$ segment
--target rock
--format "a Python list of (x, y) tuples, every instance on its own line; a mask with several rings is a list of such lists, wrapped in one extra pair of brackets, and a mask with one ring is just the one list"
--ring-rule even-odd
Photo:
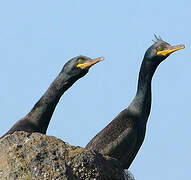
[(124, 172), (125, 180), (135, 180), (134, 176), (133, 175), (129, 170), (125, 169)]
[(84, 148), (69, 145), (61, 140), (56, 138), (52, 136), (48, 136), (38, 133), (30, 133), (19, 131), (21, 132), (16, 132), (12, 135), (8, 135), (0, 139), (0, 179), (15, 180), (15, 179), (22, 180), (82, 180), (124, 180), (123, 171), (118, 161), (114, 159), (100, 154), (94, 151), (91, 151)]

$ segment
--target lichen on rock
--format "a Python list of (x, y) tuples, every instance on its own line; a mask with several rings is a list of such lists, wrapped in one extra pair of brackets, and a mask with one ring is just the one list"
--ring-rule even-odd
[(91, 151), (84, 148), (69, 145), (61, 140), (56, 138), (52, 136), (48, 136), (38, 133), (30, 133), (19, 131), (21, 132), (16, 132), (12, 135), (8, 135), (0, 139), (0, 179), (15, 180), (15, 179), (22, 180), (51, 180), (82, 180), (124, 180), (123, 171), (118, 161), (114, 159), (100, 154), (94, 151)]

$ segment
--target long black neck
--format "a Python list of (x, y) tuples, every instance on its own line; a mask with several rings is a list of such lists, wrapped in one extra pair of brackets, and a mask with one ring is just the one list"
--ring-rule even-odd
[(140, 70), (139, 75), (137, 91), (136, 95), (134, 99), (129, 107), (129, 110), (131, 110), (138, 116), (142, 118), (138, 118), (140, 122), (146, 125), (148, 117), (149, 117), (151, 106), (151, 101), (152, 97), (151, 90), (151, 86), (152, 78), (156, 69), (159, 64), (160, 63), (154, 63), (151, 61), (146, 60), (146, 57), (144, 57)]
[(31, 123), (33, 123), (38, 127), (40, 127), (40, 131), (45, 134), (49, 124), (51, 118), (56, 106), (59, 101), (59, 100), (63, 94), (67, 89), (73, 85), (73, 83), (79, 79), (79, 77), (71, 77), (65, 73), (63, 72), (62, 71), (52, 83), (48, 89), (38, 102), (34, 105), (33, 109), (27, 115), (24, 119), (28, 119)]

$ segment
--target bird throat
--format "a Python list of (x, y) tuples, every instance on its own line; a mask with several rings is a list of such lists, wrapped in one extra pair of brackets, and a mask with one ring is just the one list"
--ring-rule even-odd
[(152, 62), (148, 62), (145, 60), (143, 60), (142, 64), (140, 69), (138, 82), (137, 91), (136, 95), (134, 99), (130, 105), (129, 108), (131, 111), (134, 111), (142, 122), (142, 123), (146, 124), (149, 116), (151, 107), (152, 95), (151, 88), (152, 78), (156, 69), (158, 65), (159, 64), (153, 64)]

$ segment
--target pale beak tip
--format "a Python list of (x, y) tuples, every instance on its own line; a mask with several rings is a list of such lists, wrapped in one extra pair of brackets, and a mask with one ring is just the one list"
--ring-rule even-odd
[(104, 59), (104, 57), (97, 58), (101, 61), (105, 60)]

